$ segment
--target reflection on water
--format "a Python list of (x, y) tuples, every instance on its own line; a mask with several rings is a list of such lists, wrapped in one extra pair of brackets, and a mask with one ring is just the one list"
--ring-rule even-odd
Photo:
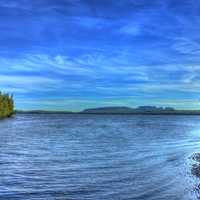
[(20, 114), (15, 117), (16, 118), (0, 121), (0, 199), (5, 200), (64, 200), (68, 199), (81, 200), (113, 200), (117, 199), (124, 200), (128, 199), (141, 200), (188, 200), (198, 199), (200, 195), (200, 122), (200, 116), (145, 116), (139, 115), (135, 116), (105, 115), (55, 115), (42, 114), (38, 115)]

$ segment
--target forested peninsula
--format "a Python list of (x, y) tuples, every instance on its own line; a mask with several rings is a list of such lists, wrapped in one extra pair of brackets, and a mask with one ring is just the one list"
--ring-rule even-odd
[(6, 118), (7, 117), (11, 117), (14, 113), (14, 104), (13, 95), (11, 95), (4, 93), (0, 92), (0, 119)]

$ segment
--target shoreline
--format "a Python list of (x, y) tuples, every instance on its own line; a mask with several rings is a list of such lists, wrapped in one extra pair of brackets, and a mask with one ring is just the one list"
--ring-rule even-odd
[[(169, 112), (133, 112), (129, 113), (117, 112), (96, 112), (92, 113), (80, 112), (56, 111), (16, 111), (15, 114), (57, 114), (74, 115), (192, 115), (192, 116), (196, 115), (196, 116), (200, 115), (200, 111), (187, 111)], [(12, 117), (11, 115), (10, 117)]]

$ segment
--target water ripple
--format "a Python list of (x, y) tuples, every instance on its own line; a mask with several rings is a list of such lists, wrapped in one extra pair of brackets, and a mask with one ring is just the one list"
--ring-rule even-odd
[(196, 116), (124, 116), (72, 115), (31, 115), (21, 114), (12, 119), (0, 122), (0, 199), (5, 200), (74, 200), (113, 200), (117, 199), (124, 200), (179, 200), (193, 200), (198, 198), (199, 188), (198, 180), (200, 172), (199, 167), (200, 155), (193, 152), (200, 152), (199, 142), (200, 136), (200, 127), (197, 123), (200, 117)]

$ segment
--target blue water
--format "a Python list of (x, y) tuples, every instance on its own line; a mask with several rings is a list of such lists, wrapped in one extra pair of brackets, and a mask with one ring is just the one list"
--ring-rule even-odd
[(191, 174), (192, 165), (194, 161), (190, 157), (195, 153), (200, 152), (200, 116), (176, 116), (104, 115), (96, 115), (32, 114), (19, 114), (13, 118), (0, 121), (0, 199), (3, 200), (180, 200), (190, 200), (197, 199), (200, 195), (199, 185), (200, 179)]

